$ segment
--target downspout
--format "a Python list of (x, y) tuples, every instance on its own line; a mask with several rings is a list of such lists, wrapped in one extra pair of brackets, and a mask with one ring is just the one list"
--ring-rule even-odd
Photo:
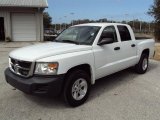
[[(42, 28), (43, 24), (43, 13), (44, 9), (40, 8), (38, 8), (38, 14), (42, 16), (38, 16), (41, 17), (40, 22), (39, 20), (40, 24), (40, 40), (42, 43), (44, 35), (43, 34), (43, 26)], [(43, 36), (42, 37), (42, 35), (43, 35)]]

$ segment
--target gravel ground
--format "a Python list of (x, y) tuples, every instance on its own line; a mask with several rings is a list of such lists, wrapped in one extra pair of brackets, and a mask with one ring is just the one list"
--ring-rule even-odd
[(92, 87), (91, 94), (88, 101), (83, 105), (79, 107), (75, 108), (71, 108), (65, 105), (63, 101), (59, 98), (51, 98), (39, 97), (28, 95), (26, 95), (18, 90), (16, 90), (6, 83), (3, 72), (8, 65), (8, 53), (12, 50), (24, 46), (31, 44), (36, 44), (34, 43), (0, 43), (0, 72), (1, 70), (0, 77), (0, 120), (83, 120), (143, 120), (159, 120), (160, 116), (159, 111), (160, 113), (160, 73), (159, 75), (160, 67), (160, 62), (155, 61), (151, 59), (149, 69), (147, 73), (143, 75), (139, 75), (130, 70), (125, 70), (97, 81), (95, 85)]

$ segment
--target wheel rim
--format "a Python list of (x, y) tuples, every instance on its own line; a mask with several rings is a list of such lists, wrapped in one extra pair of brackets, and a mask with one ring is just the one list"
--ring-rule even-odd
[(81, 78), (77, 80), (76, 80), (72, 87), (72, 97), (76, 100), (80, 100), (84, 98), (86, 94), (88, 89), (88, 85), (86, 80), (82, 78)]
[(143, 61), (142, 66), (143, 70), (146, 70), (148, 66), (148, 61), (146, 57)]

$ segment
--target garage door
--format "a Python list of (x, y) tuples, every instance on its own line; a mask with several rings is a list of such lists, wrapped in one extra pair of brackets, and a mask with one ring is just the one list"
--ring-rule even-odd
[(36, 19), (35, 14), (30, 14), (22, 13), (24, 14), (20, 13), (22, 14), (18, 13), (14, 13), (13, 15), (12, 13), (12, 37), (13, 41), (36, 41)]

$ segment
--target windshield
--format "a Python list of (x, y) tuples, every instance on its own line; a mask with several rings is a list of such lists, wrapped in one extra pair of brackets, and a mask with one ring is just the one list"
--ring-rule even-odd
[(64, 42), (77, 44), (92, 45), (94, 40), (98, 33), (100, 29), (100, 27), (96, 26), (73, 26), (75, 27), (71, 27), (62, 32), (55, 40), (57, 42)]

